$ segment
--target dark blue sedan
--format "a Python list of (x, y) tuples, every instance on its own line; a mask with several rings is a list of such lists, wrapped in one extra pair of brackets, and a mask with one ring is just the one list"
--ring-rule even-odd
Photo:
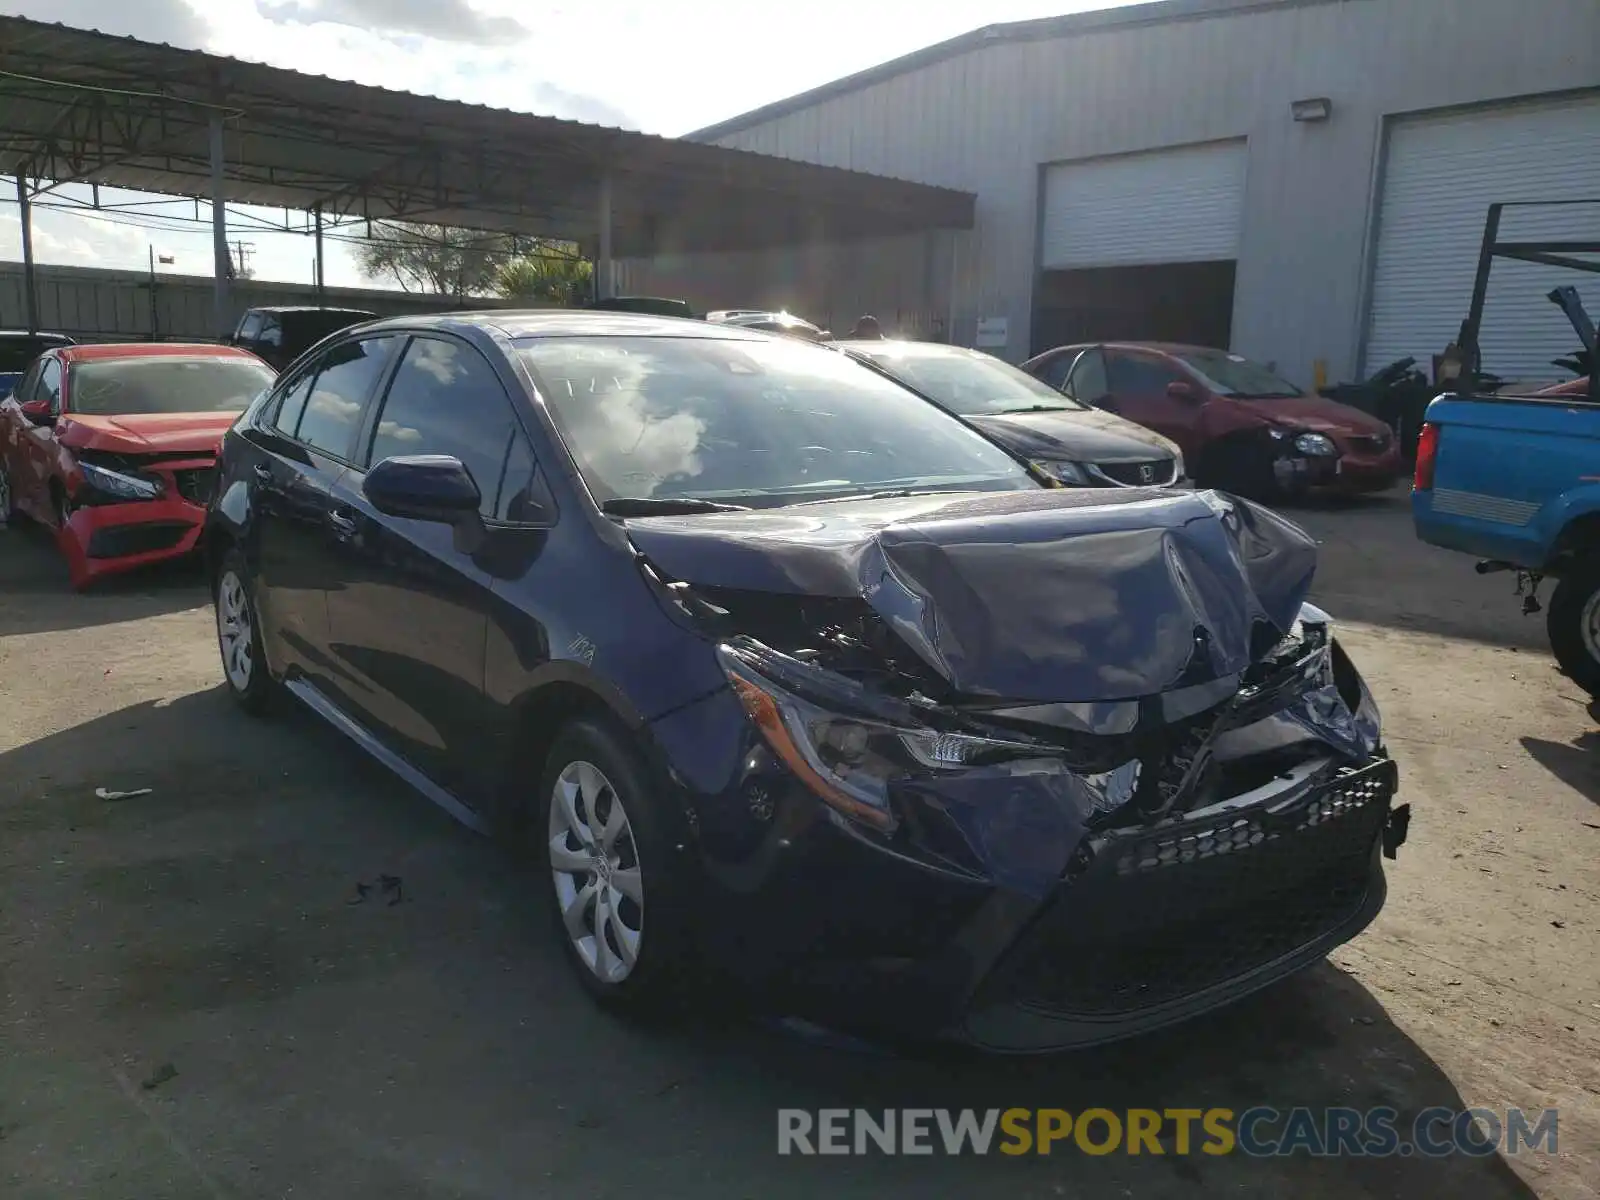
[(1383, 862), (1406, 832), (1373, 700), (1319, 611), (1306, 604), (1315, 543), (1283, 517), (1211, 491), (1057, 489), (961, 420), (872, 369), (827, 349), (722, 325), (602, 312), (494, 313), (386, 320), (347, 329), (290, 366), (226, 436), (205, 535), (226, 684), (251, 713), (291, 694), (464, 822), (534, 852), (576, 977), (601, 1001), (626, 1009), (671, 1007), (707, 987), (870, 1033), (956, 1038), (997, 1050), (1034, 1050), (1102, 1041), (1187, 1018), (1314, 962), (1370, 922), (1385, 898)]

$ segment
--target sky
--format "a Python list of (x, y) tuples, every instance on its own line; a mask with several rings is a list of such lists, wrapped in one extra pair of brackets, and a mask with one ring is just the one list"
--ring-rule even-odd
[[(79, 0), (0, 0), (0, 11), (185, 47), (388, 88), (673, 136), (680, 135), (984, 25), (1111, 6), (1127, 0), (991, 0), (983, 7), (959, 0), (816, 0), (804, 5), (728, 3), (724, 0), (547, 0), (537, 5), (520, 0)], [(38, 262), (146, 269), (151, 249), (175, 260), (157, 270), (203, 275), (211, 274), (211, 230), (175, 219), (195, 212), (187, 201), (90, 218), (79, 212), (34, 208), (34, 253)], [(251, 265), (257, 278), (310, 283), (313, 253), (310, 237), (240, 228), (229, 237), (252, 244)], [(327, 245), (326, 280), (331, 286), (375, 286), (360, 276), (348, 245)], [(6, 188), (0, 191), (0, 259), (20, 259), (18, 208)], [(102, 189), (102, 203), (149, 199)], [(62, 189), (63, 200), (87, 200), (87, 189)], [(262, 214), (283, 221), (281, 210)]]

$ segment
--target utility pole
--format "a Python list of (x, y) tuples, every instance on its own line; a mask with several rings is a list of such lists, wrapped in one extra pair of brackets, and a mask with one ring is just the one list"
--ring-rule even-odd
[(252, 275), (250, 263), (256, 248), (254, 243), (250, 243), (237, 239), (234, 243), (234, 253), (232, 257), (234, 262), (234, 277), (242, 279), (249, 279)]

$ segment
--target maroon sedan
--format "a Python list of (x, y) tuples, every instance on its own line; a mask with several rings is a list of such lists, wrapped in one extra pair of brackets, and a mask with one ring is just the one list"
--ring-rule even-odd
[(1393, 430), (1378, 418), (1320, 396), (1306, 394), (1262, 365), (1223, 350), (1167, 343), (1109, 343), (1058, 347), (1023, 363), (1023, 369), (1067, 394), (1157, 431), (1179, 445), (1197, 484), (1257, 495), (1326, 488), (1352, 492), (1385, 490), (1403, 475), (1404, 467)]

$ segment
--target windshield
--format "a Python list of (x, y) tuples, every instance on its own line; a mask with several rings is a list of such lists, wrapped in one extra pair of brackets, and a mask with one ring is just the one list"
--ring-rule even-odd
[(613, 338), (531, 339), (517, 345), (595, 499), (709, 500), (763, 506), (900, 489), (1018, 490), (1037, 486), (1013, 458), (919, 397), (832, 350), (787, 341), (617, 337)]
[(1214, 394), (1239, 399), (1295, 397), (1303, 394), (1300, 389), (1279, 377), (1264, 366), (1220, 350), (1185, 350), (1174, 355), (1203, 377), (1204, 382)]
[(70, 402), (72, 411), (83, 415), (113, 415), (242, 411), (257, 394), (271, 386), (276, 374), (263, 363), (243, 358), (153, 356), (80, 362), (72, 368)]
[(1083, 406), (1042, 382), (1004, 362), (981, 352), (949, 347), (890, 343), (851, 347), (951, 411), (963, 415), (982, 415), (1045, 410), (1083, 410)]

